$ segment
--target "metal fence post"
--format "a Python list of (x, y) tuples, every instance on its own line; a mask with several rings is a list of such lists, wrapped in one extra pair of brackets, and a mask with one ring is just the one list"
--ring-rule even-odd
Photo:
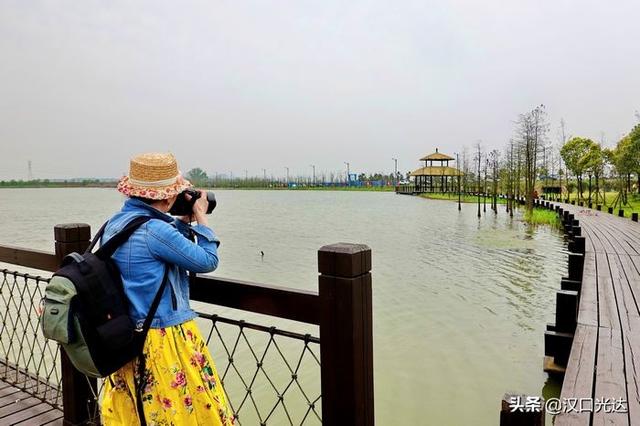
[(322, 411), (323, 423), (334, 426), (348, 425), (369, 426), (374, 425), (373, 355), (372, 318), (371, 250), (367, 245), (339, 243), (320, 248), (318, 252), (319, 284), (319, 295), (321, 304), (320, 323), (320, 331)]
[[(84, 375), (76, 370), (68, 358), (65, 352), (60, 348), (63, 399), (64, 425), (79, 425), (91, 420), (92, 413), (96, 412), (95, 401), (93, 396), (97, 388), (96, 379), (89, 379)], [(83, 252), (88, 246), (90, 242), (91, 232), (90, 226), (86, 224), (62, 224), (54, 226), (55, 246), (55, 252), (60, 263), (67, 254), (73, 252)]]

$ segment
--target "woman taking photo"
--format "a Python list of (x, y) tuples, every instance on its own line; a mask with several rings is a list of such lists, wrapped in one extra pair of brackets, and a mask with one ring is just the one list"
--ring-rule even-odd
[(128, 197), (121, 210), (112, 217), (106, 226), (102, 242), (106, 241), (121, 230), (135, 217), (146, 216), (152, 218), (139, 227), (124, 244), (119, 247), (113, 257), (122, 275), (125, 293), (130, 303), (130, 316), (139, 326), (143, 323), (166, 272), (168, 280), (144, 344), (144, 369), (139, 376), (138, 360), (131, 361), (105, 380), (104, 396), (101, 407), (102, 420), (105, 425), (233, 425), (233, 416), (207, 346), (194, 320), (197, 315), (189, 306), (189, 284), (187, 271), (203, 273), (214, 271), (218, 264), (217, 248), (220, 242), (208, 224), (206, 213), (208, 205), (206, 197), (201, 197), (194, 202), (192, 215), (175, 218), (168, 214), (178, 195), (192, 185), (179, 174), (175, 158), (170, 154), (150, 153), (131, 158), (129, 175), (122, 178), (117, 189)]

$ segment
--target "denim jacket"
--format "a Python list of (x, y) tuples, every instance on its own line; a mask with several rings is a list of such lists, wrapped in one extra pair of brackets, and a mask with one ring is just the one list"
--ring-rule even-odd
[[(130, 315), (139, 327), (144, 321), (163, 278), (166, 264), (169, 268), (168, 282), (151, 325), (152, 328), (161, 328), (176, 325), (192, 319), (198, 315), (189, 306), (189, 283), (187, 271), (201, 273), (210, 272), (216, 269), (218, 264), (217, 248), (219, 244), (219, 240), (211, 229), (202, 225), (191, 226), (136, 199), (127, 199), (122, 209), (110, 219), (105, 229), (101, 242), (107, 240), (121, 230), (134, 218), (140, 216), (148, 216), (152, 219), (140, 226), (125, 243), (120, 246), (113, 255), (113, 259), (119, 268), (122, 276), (125, 292), (130, 302)], [(188, 237), (192, 230), (198, 242), (192, 242)]]

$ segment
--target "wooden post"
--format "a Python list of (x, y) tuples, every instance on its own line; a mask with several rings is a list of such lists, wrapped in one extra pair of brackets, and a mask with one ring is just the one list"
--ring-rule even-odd
[(576, 281), (582, 281), (583, 274), (584, 260), (584, 255), (576, 253), (569, 253), (568, 266), (569, 279)]
[[(535, 397), (536, 404), (536, 410), (526, 409), (524, 408), (532, 404), (528, 401), (533, 401), (531, 397), (524, 395), (505, 394), (502, 399), (500, 417), (500, 426), (545, 426), (545, 400), (541, 397)], [(539, 400), (539, 411), (537, 408)]]
[(585, 237), (581, 236), (574, 236), (573, 240), (569, 242), (569, 244), (568, 248), (570, 252), (576, 253), (585, 254), (586, 245), (585, 242)]
[(367, 245), (339, 243), (322, 247), (318, 252), (320, 312), (321, 365), (322, 419), (325, 424), (332, 425), (367, 426), (374, 425), (372, 310), (371, 251)]
[(631, 217), (632, 221), (638, 222), (638, 214), (637, 212), (633, 212)]
[(561, 290), (566, 290), (579, 292), (577, 293), (580, 294), (582, 282), (580, 281), (571, 280), (567, 278), (562, 278), (561, 281)]
[(609, 214), (613, 214), (613, 207), (608, 207), (608, 212)]
[(573, 342), (574, 334), (570, 333), (546, 330), (544, 334), (544, 355), (553, 357), (556, 364), (563, 367), (566, 367), (569, 358), (571, 347)]
[(598, 211), (601, 211), (602, 205), (598, 204), (597, 203), (596, 208)]
[(555, 331), (570, 333), (574, 333), (577, 325), (578, 299), (578, 292), (569, 290), (561, 290), (556, 292), (556, 324)]
[(574, 238), (582, 235), (581, 232), (581, 227), (579, 226), (573, 226), (572, 229), (572, 234), (574, 237)]
[[(60, 353), (62, 378), (64, 425), (79, 425), (91, 420), (91, 414), (97, 412), (94, 395), (97, 391), (96, 379), (89, 379), (75, 369), (64, 351), (60, 348)], [(90, 226), (86, 224), (61, 224), (54, 227), (55, 245), (55, 252), (60, 263), (67, 254), (73, 252), (84, 252), (90, 243), (91, 231)]]
[(619, 209), (618, 216), (620, 217), (624, 217), (624, 211), (623, 209)]

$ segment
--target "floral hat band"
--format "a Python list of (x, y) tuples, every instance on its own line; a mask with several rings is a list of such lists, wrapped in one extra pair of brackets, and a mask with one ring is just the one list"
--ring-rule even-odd
[(130, 166), (129, 175), (122, 177), (117, 186), (118, 191), (130, 197), (140, 197), (158, 200), (170, 198), (178, 194), (184, 190), (192, 186), (190, 182), (183, 178), (179, 172), (175, 158), (171, 153), (147, 153), (133, 157), (130, 161)]

